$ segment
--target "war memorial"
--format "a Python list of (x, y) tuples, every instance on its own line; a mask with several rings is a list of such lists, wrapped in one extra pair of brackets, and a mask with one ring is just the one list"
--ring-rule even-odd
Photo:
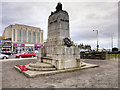
[[(62, 9), (62, 4), (60, 3), (58, 3), (56, 7), (56, 11), (52, 12), (48, 19), (48, 26), (47, 39), (45, 43), (44, 41), (44, 47), (42, 48), (40, 48), (38, 57), (37, 58), (37, 62), (35, 63), (31, 63), (25, 66), (27, 69), (27, 71), (23, 71), (24, 74), (29, 77), (35, 77), (41, 75), (49, 75), (59, 73), (72, 71), (84, 69), (93, 67), (97, 67), (97, 65), (90, 64), (82, 62), (80, 58), (80, 48), (79, 48), (76, 46), (72, 45), (70, 36), (69, 21), (69, 15), (66, 11)], [(15, 67), (16, 69), (20, 71), (21, 71), (16, 65)]]

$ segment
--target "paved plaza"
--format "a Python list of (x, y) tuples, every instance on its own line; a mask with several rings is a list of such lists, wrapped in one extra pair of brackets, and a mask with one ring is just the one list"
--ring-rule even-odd
[(19, 72), (13, 67), (18, 64), (23, 64), (23, 65), (35, 62), (38, 61), (35, 59), (31, 60), (29, 59), (25, 59), (27, 60), (6, 61), (2, 61), (2, 88), (69, 88), (89, 88), (117, 88), (118, 86), (118, 61), (110, 60), (112, 61), (104, 60), (81, 60), (88, 63), (95, 64), (99, 65), (100, 67), (86, 69), (84, 70), (73, 72), (62, 73), (48, 76), (41, 76), (34, 78), (28, 78), (22, 73)]

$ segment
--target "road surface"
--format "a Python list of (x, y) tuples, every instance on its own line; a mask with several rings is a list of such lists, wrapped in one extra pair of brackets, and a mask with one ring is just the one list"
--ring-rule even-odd
[(22, 73), (19, 72), (14, 68), (13, 67), (18, 64), (24, 64), (22, 65), (28, 64), (34, 62), (36, 62), (36, 59), (27, 59), (23, 60), (19, 60), (7, 61), (8, 62), (2, 61), (2, 88), (77, 88), (75, 87), (80, 88), (117, 88), (118, 86), (118, 61), (100, 60), (83, 60), (81, 61), (88, 62), (94, 64), (96, 64), (100, 66), (101, 67), (92, 68), (79, 71), (75, 72), (70, 72), (57, 74), (55, 75), (45, 76), (41, 76), (34, 78), (28, 78)]

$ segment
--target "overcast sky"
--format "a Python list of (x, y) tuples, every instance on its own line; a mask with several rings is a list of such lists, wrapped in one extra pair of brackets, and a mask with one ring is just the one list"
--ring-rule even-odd
[[(96, 48), (96, 40), (97, 35), (95, 31), (94, 33), (93, 30), (99, 30), (99, 42), (100, 48), (111, 48), (112, 44), (112, 36), (113, 34), (114, 47), (117, 47), (118, 27), (118, 3), (116, 2), (61, 2), (63, 6), (63, 10), (65, 10), (67, 11), (69, 15), (70, 33), (71, 38), (74, 42), (80, 44), (78, 43), (88, 44), (92, 46), (92, 48)], [(0, 26), (0, 35), (2, 35), (4, 28), (12, 24), (23, 24), (32, 26), (39, 27), (44, 31), (44, 35), (43, 37), (45, 41), (47, 37), (47, 27), (48, 17), (51, 13), (51, 11), (55, 11), (55, 8), (57, 4), (57, 2), (2, 2), (0, 5), (2, 5), (2, 12), (0, 9), (0, 14), (2, 13), (2, 30)]]

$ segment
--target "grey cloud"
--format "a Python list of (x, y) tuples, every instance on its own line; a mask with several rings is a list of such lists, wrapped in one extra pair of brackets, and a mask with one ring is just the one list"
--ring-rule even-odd
[[(90, 12), (85, 16), (85, 19), (84, 19), (80, 21), (80, 19), (77, 20), (75, 21), (75, 20), (72, 22), (72, 26), (71, 27), (73, 27), (71, 31), (72, 32), (72, 34), (74, 33), (74, 29), (76, 30), (74, 35), (71, 35), (74, 41), (76, 38), (81, 40), (88, 40), (89, 39), (89, 40), (93, 40), (96, 37), (94, 36), (92, 31), (94, 29), (96, 30), (96, 29), (99, 30), (99, 38), (103, 39), (102, 38), (106, 38), (106, 39), (109, 39), (111, 37), (111, 34), (116, 35), (117, 32), (117, 19), (119, 19), (117, 18), (117, 7), (112, 8), (112, 6), (114, 6), (115, 4), (112, 5), (112, 3), (109, 5), (110, 7), (109, 7), (109, 10), (107, 10), (107, 11), (103, 9), (108, 9), (108, 6), (106, 6), (104, 5), (104, 8), (103, 8), (103, 5), (102, 6), (100, 5), (99, 6), (101, 6), (101, 8), (97, 6), (95, 6), (95, 4), (94, 4), (94, 7), (96, 7), (96, 11), (98, 7), (100, 11), (99, 13), (103, 13), (103, 15), (97, 15), (98, 13), (95, 13), (94, 11), (93, 12)], [(104, 13), (106, 11), (106, 12), (104, 16)], [(111, 4), (112, 6), (110, 6)], [(73, 25), (74, 23), (75, 25)], [(93, 8), (93, 5), (92, 5)], [(94, 33), (94, 34), (96, 34)], [(110, 7), (111, 7), (111, 8)], [(76, 23), (76, 24), (75, 23)], [(92, 33), (91, 33), (92, 32)], [(89, 42), (88, 43), (89, 43)]]
[[(96, 45), (95, 43), (96, 39), (96, 34), (91, 30), (95, 29), (99, 30), (99, 36), (100, 40), (103, 40), (105, 37), (107, 41), (102, 44), (102, 46), (111, 47), (109, 46), (110, 40), (110, 34), (112, 34), (116, 35), (117, 31), (117, 3), (104, 3), (106, 2), (101, 3), (89, 2), (91, 3), (76, 2), (78, 3), (70, 2), (63, 2), (63, 10), (65, 10), (69, 13), (70, 23), (70, 31), (71, 39), (75, 41), (76, 42), (82, 42), (87, 44), (91, 44), (94, 48)], [(9, 25), (18, 23), (21, 24), (25, 24), (34, 26), (39, 27), (44, 30), (44, 41), (47, 37), (47, 24), (48, 16), (50, 15), (51, 11), (54, 11), (57, 4), (56, 2), (36, 2), (32, 3), (28, 2), (22, 2), (16, 3), (18, 2), (15, 2), (11, 3), (2, 3), (3, 7), (2, 8), (2, 21), (3, 25), (2, 27), (4, 28)], [(117, 38), (116, 36), (115, 38)], [(102, 43), (101, 41), (100, 43)]]

